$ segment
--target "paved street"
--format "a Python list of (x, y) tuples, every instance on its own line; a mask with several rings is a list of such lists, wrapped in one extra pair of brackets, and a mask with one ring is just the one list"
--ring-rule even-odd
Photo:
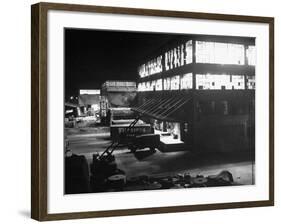
[[(234, 180), (237, 184), (250, 184), (254, 183), (253, 177), (254, 165), (250, 161), (248, 156), (233, 155), (227, 156), (223, 154), (197, 156), (189, 152), (172, 152), (164, 153), (157, 150), (153, 152), (148, 149), (140, 150), (135, 153), (131, 153), (126, 147), (119, 147), (114, 152), (115, 157), (118, 168), (125, 171), (127, 178), (143, 175), (154, 176), (160, 176), (173, 175), (177, 173), (188, 173), (192, 175), (210, 175), (217, 174), (223, 170), (227, 170), (232, 173)], [(89, 130), (85, 131), (79, 131), (67, 135), (69, 142), (70, 149), (76, 154), (85, 155), (89, 164), (91, 163), (93, 153), (102, 153), (111, 142), (109, 132), (105, 132), (99, 133), (95, 130)], [(65, 134), (69, 133), (67, 130)]]

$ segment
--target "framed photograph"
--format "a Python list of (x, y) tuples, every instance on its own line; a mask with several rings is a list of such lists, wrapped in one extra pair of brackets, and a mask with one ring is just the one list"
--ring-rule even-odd
[(32, 200), (31, 217), (39, 221), (52, 220), (192, 211), (263, 206), (273, 206), (274, 200), (274, 18), (264, 17), (126, 8), (48, 3), (32, 4), (32, 47), (31, 51), (32, 89)]

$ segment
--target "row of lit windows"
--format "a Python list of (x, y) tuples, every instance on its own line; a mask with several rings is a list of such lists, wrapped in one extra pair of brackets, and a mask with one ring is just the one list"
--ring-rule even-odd
[(140, 77), (144, 77), (158, 73), (159, 73), (163, 71), (162, 62), (162, 56), (158, 56), (158, 57), (150, 61), (145, 64), (144, 64), (139, 67), (139, 73)]
[(246, 51), (246, 56), (248, 61), (248, 65), (254, 65), (252, 66), (256, 65), (256, 50), (255, 46), (248, 46), (248, 47)]
[(166, 71), (179, 67), (183, 66), (184, 64), (188, 64), (192, 63), (192, 57), (193, 53), (192, 48), (192, 40), (190, 40), (186, 42), (185, 45), (183, 44), (166, 52), (165, 55), (165, 69)]
[[(245, 54), (246, 52), (247, 65), (256, 65), (256, 51), (255, 46), (247, 46), (246, 50), (244, 45), (240, 44), (226, 43), (215, 42), (199, 41), (195, 41), (196, 55), (195, 54), (196, 59), (195, 63), (227, 64), (243, 65), (246, 64), (245, 59)], [(193, 62), (192, 57), (193, 55), (192, 46), (194, 42), (191, 39), (184, 44), (179, 45), (179, 46), (168, 51), (154, 59), (140, 66), (138, 70), (140, 77), (144, 77), (163, 72), (163, 70), (167, 71)]]
[(217, 74), (197, 74), (196, 77), (196, 89), (204, 90), (205, 89), (210, 89), (214, 90), (223, 89), (245, 89), (245, 83), (244, 76), (242, 75), (237, 75)]
[(192, 73), (187, 73), (189, 74), (180, 75), (182, 76), (178, 75), (171, 77), (151, 81), (143, 82), (138, 84), (138, 91), (141, 92), (148, 91), (152, 91), (173, 90), (177, 90), (192, 89)]
[[(224, 43), (214, 42), (196, 41), (196, 63), (200, 63), (223, 64), (229, 64), (244, 65), (245, 63), (245, 49), (244, 45), (240, 44)], [(255, 47), (256, 46), (248, 46), (246, 49), (246, 55), (248, 63), (248, 65), (255, 65), (256, 56)]]
[(141, 65), (138, 69), (139, 76), (142, 78), (162, 72), (164, 70), (166, 71), (183, 66), (184, 65), (192, 63), (193, 52), (192, 49), (192, 40), (188, 40), (185, 44), (182, 44), (165, 52), (163, 55), (161, 55), (146, 63)]
[(222, 43), (216, 42), (212, 42), (196, 41), (196, 63), (205, 63), (226, 64), (234, 64), (243, 65), (245, 64), (244, 51), (244, 45), (238, 44)]
[[(245, 89), (245, 80), (246, 82), (247, 89), (255, 89), (255, 77), (253, 76), (236, 75), (222, 74), (196, 74), (196, 89), (201, 90), (217, 90), (224, 89), (228, 90), (233, 89), (237, 90), (241, 89)], [(192, 77), (192, 73), (186, 73), (188, 74), (174, 76), (156, 80), (143, 82), (138, 84), (138, 92), (151, 91), (174, 90), (183, 90), (192, 89), (193, 82)]]

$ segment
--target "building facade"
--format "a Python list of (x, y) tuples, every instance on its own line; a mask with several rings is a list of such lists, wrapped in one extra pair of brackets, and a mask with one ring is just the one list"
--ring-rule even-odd
[(204, 36), (190, 35), (172, 40), (148, 58), (138, 69), (139, 78), (137, 84), (137, 92), (138, 106), (132, 109), (141, 115), (143, 120), (151, 124), (160, 135), (160, 140), (163, 150), (219, 151), (248, 150), (253, 150), (255, 146), (255, 44), (254, 38), (217, 36)]

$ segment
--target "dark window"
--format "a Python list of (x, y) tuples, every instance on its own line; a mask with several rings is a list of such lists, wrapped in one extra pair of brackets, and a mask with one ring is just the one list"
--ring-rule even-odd
[(215, 113), (216, 104), (215, 101), (204, 101), (200, 102), (200, 108), (202, 112), (202, 114), (207, 115), (211, 115)]
[(222, 101), (217, 102), (216, 110), (216, 114), (221, 115), (228, 115), (228, 101), (224, 100)]

